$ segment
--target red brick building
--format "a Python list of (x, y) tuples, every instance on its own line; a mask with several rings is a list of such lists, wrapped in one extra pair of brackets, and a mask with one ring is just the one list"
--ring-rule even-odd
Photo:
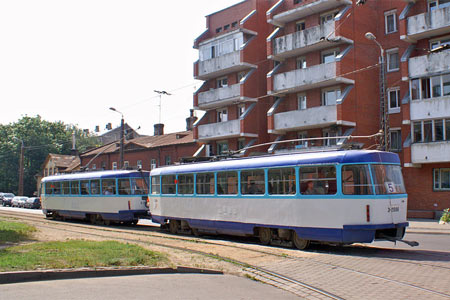
[[(346, 140), (326, 139), (335, 136), (376, 134), (383, 126), (387, 129), (388, 150), (399, 153), (409, 197), (409, 217), (434, 217), (436, 213), (450, 206), (450, 54), (445, 45), (450, 45), (450, 0), (304, 0), (254, 1), (248, 0), (207, 16), (207, 29), (194, 43), (199, 52), (199, 61), (194, 64), (194, 76), (206, 82), (194, 96), (194, 108), (208, 111), (193, 131), (195, 139), (210, 146), (212, 152), (217, 153), (227, 149), (235, 150), (249, 144), (304, 138), (324, 138), (318, 141), (277, 144), (261, 149), (270, 153), (283, 151), (339, 148)], [(378, 140), (351, 140), (365, 148), (376, 148)], [(380, 58), (382, 54), (385, 62), (385, 77), (381, 77)]]
[[(198, 148), (198, 144), (193, 139), (193, 134), (191, 130), (181, 132), (150, 136), (141, 137), (125, 141), (124, 146), (124, 167), (135, 168), (141, 167), (144, 170), (150, 170), (156, 167), (172, 164), (179, 161), (184, 157), (192, 157), (195, 152)], [(89, 170), (113, 170), (118, 168), (120, 157), (120, 146), (119, 142), (114, 142), (86, 152), (80, 155), (82, 168), (87, 166)]]

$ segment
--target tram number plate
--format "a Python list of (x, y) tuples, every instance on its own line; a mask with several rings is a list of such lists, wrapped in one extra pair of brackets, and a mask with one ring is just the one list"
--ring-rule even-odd
[(400, 210), (399, 206), (391, 206), (393, 207), (388, 207), (388, 213), (397, 212), (401, 211)]
[(396, 193), (396, 187), (394, 183), (392, 182), (385, 182), (385, 186), (387, 193), (393, 194), (391, 193)]

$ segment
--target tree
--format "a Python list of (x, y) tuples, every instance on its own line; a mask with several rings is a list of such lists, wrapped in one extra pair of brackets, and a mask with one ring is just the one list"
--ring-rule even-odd
[(25, 116), (17, 122), (6, 125), (0, 125), (0, 191), (17, 193), (18, 189), (18, 174), (21, 144), (20, 140), (22, 140), (25, 148), (24, 161), (24, 195), (32, 195), (36, 189), (36, 175), (40, 173), (42, 165), (49, 153), (62, 154), (71, 154), (72, 142), (72, 134), (75, 133), (77, 144), (77, 151), (83, 152), (90, 148), (98, 146), (98, 142), (96, 137), (87, 133), (73, 125), (66, 125), (62, 121), (52, 122), (42, 120), (40, 116), (32, 117)]

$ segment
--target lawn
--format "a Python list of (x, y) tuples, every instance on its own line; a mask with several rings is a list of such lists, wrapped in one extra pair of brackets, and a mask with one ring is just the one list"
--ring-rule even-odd
[(21, 241), (30, 240), (32, 236), (33, 232), (35, 232), (36, 228), (30, 225), (25, 224), (16, 222), (2, 221), (0, 219), (0, 245), (3, 245), (7, 243), (16, 243)]

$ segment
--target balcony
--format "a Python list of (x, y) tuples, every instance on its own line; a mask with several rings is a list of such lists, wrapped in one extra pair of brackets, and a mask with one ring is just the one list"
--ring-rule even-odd
[(285, 3), (277, 4), (270, 10), (267, 12), (268, 22), (272, 24), (280, 27), (284, 27), (286, 23), (287, 23), (304, 18), (310, 15), (328, 11), (345, 5), (352, 5), (352, 0), (318, 0), (307, 4), (298, 6), (294, 8), (277, 14), (276, 11), (279, 10), (283, 10)]
[(195, 79), (206, 80), (225, 75), (231, 73), (238, 72), (246, 70), (250, 68), (256, 68), (257, 66), (252, 64), (243, 62), (241, 56), (242, 51), (236, 51), (214, 58), (203, 61), (196, 62), (197, 66), (195, 68), (194, 75)]
[(349, 79), (337, 76), (337, 62), (332, 63), (320, 64), (308, 68), (295, 70), (284, 73), (274, 75), (273, 80), (273, 91), (269, 91), (269, 93), (277, 92), (278, 93), (289, 93), (298, 92), (310, 89), (319, 88), (341, 84), (354, 84), (354, 80)]
[(450, 96), (445, 96), (443, 97), (434, 98), (422, 100), (415, 100), (411, 101), (410, 110), (410, 121), (419, 120), (431, 119), (446, 118), (450, 118)]
[(450, 149), (450, 141), (441, 141), (443, 142), (421, 143), (415, 143), (411, 145), (411, 162), (414, 164), (437, 163), (442, 163), (450, 161), (449, 157)]
[(409, 42), (414, 43), (421, 39), (429, 38), (441, 35), (449, 32), (450, 28), (450, 7), (444, 7), (428, 12), (413, 16), (407, 18), (406, 35), (401, 37), (403, 39)]
[(299, 110), (277, 113), (274, 116), (274, 127), (271, 133), (282, 134), (289, 131), (298, 130), (305, 130), (311, 128), (320, 128), (327, 127), (331, 125), (337, 124), (337, 105), (331, 105), (329, 106), (324, 106), (314, 107), (304, 110)]
[(235, 84), (233, 85), (216, 89), (212, 89), (208, 91), (199, 93), (198, 96), (198, 108), (204, 110), (212, 108), (219, 106), (223, 106), (228, 105), (239, 99), (240, 99), (241, 89), (240, 90), (241, 84)]
[(207, 124), (198, 126), (198, 140), (211, 140), (238, 137), (240, 136), (240, 119), (224, 122)]
[(446, 72), (450, 71), (450, 51), (443, 51), (438, 53), (434, 53), (427, 55), (410, 58), (408, 63), (409, 75), (410, 78), (417, 78), (427, 76), (435, 75)]
[(326, 48), (346, 43), (354, 43), (350, 40), (343, 37), (335, 37), (335, 26), (336, 22), (328, 22), (323, 25), (316, 26), (277, 38), (273, 42), (273, 53), (274, 58), (284, 59), (288, 57), (297, 56), (308, 52), (319, 51)]

